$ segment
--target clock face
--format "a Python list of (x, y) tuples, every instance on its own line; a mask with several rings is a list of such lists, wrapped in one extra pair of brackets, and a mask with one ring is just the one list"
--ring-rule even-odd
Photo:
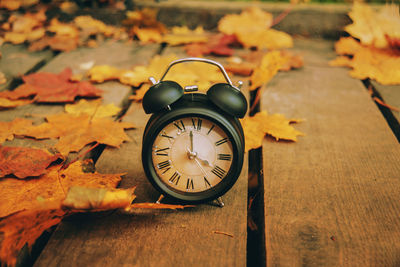
[(212, 121), (205, 118), (195, 117), (184, 117), (171, 122), (162, 129), (154, 140), (152, 148), (152, 163), (157, 175), (162, 182), (174, 190), (179, 192), (196, 193), (206, 191), (216, 186), (225, 178), (232, 166), (233, 152), (231, 141), (223, 129)]

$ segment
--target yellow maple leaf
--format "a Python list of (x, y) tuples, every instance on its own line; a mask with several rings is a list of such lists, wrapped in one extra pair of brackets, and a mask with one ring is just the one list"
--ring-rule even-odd
[(86, 114), (92, 117), (93, 118), (98, 118), (111, 117), (117, 115), (121, 110), (122, 109), (116, 106), (112, 103), (107, 105), (102, 105), (102, 100), (100, 99), (95, 100), (91, 101), (88, 101), (84, 99), (82, 99), (78, 102), (73, 104), (66, 104), (65, 107), (65, 112), (76, 115)]
[(366, 46), (362, 45), (351, 37), (341, 38), (335, 45), (336, 52), (341, 55), (348, 55), (347, 57), (341, 56), (330, 62), (330, 65), (335, 66), (347, 66), (353, 69), (349, 73), (353, 78), (362, 79), (371, 78), (382, 84), (387, 85), (400, 84), (400, 62), (400, 58), (396, 52), (390, 49), (379, 49), (372, 46)]
[(239, 14), (230, 14), (225, 16), (219, 21), (218, 26), (218, 30), (226, 34), (248, 33), (251, 32), (258, 31), (261, 29), (266, 29), (270, 28), (272, 24), (273, 18), (272, 14), (264, 11), (257, 7), (252, 7), (245, 10)]
[(365, 45), (371, 45), (377, 48), (385, 48), (389, 46), (387, 38), (400, 38), (400, 22), (399, 7), (393, 4), (383, 6), (377, 13), (373, 8), (366, 4), (355, 1), (352, 10), (349, 15), (353, 22), (352, 24), (346, 26), (345, 30), (354, 37), (360, 39), (361, 43)]
[(273, 51), (265, 54), (262, 59), (261, 64), (255, 68), (250, 78), (251, 84), (250, 90), (254, 90), (259, 87), (269, 82), (277, 73), (282, 66), (289, 60), (281, 55), (283, 54), (279, 51)]
[(268, 49), (273, 49), (288, 48), (293, 47), (293, 41), (292, 37), (288, 34), (284, 32), (272, 29), (262, 29), (250, 33), (248, 32), (240, 32), (236, 33), (236, 35), (240, 43), (241, 43), (246, 47), (255, 47), (259, 49), (267, 48)]
[(274, 137), (277, 141), (281, 139), (292, 141), (297, 141), (297, 136), (305, 135), (290, 125), (290, 123), (299, 122), (302, 120), (296, 119), (287, 119), (281, 114), (275, 114), (269, 115), (265, 110), (256, 114), (252, 117), (247, 117), (241, 120), (242, 125), (244, 130), (246, 151), (260, 147), (262, 144), (265, 134), (268, 134)]
[(31, 127), (33, 122), (29, 120), (21, 118), (15, 118), (13, 121), (9, 122), (4, 122), (0, 121), (0, 144), (6, 141), (7, 140), (13, 140), (16, 133), (17, 132), (22, 131), (27, 128)]
[(134, 26), (133, 31), (138, 38), (142, 43), (147, 43), (154, 42), (158, 43), (162, 42), (163, 38), (161, 33), (159, 29), (155, 28), (143, 28), (135, 27)]
[(179, 27), (176, 26), (172, 28), (172, 33), (165, 34), (163, 37), (162, 41), (167, 43), (172, 46), (174, 46), (191, 43), (204, 43), (208, 41), (208, 37), (201, 26), (199, 26), (195, 29), (193, 31), (188, 28), (187, 26)]

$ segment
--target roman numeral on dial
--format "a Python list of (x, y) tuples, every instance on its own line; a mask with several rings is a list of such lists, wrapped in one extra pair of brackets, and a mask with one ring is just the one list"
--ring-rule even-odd
[(232, 159), (232, 155), (230, 154), (218, 154), (218, 160), (220, 160), (231, 161)]
[(181, 176), (179, 173), (176, 172), (170, 177), (169, 182), (174, 183), (176, 185), (177, 185)]
[(156, 149), (155, 151), (156, 155), (163, 156), (168, 156), (168, 152), (167, 150), (171, 149), (168, 147), (166, 148), (160, 149)]
[(187, 180), (187, 184), (186, 189), (188, 190), (192, 189), (193, 191), (194, 187), (193, 179), (189, 178)]
[(208, 181), (206, 177), (204, 177), (205, 187), (207, 188), (211, 187), (211, 185), (209, 181)]
[(215, 166), (212, 170), (211, 172), (217, 176), (221, 179), (223, 178), (226, 172), (226, 171), (219, 167), (220, 166)]
[(163, 174), (167, 172), (171, 167), (171, 164), (170, 160), (166, 160), (166, 161), (161, 162), (157, 164), (157, 168), (161, 170), (165, 170), (163, 172)]
[(218, 146), (223, 144), (227, 142), (228, 140), (227, 136), (226, 138), (224, 138), (216, 142), (215, 145)]
[(186, 131), (185, 126), (182, 120), (178, 121), (180, 122), (175, 122), (173, 123), (175, 127), (176, 126), (180, 131), (185, 131), (185, 129)]
[(198, 131), (201, 131), (202, 121), (200, 118), (197, 118), (197, 124), (195, 123), (195, 119), (192, 118), (191, 121), (192, 119), (193, 128)]

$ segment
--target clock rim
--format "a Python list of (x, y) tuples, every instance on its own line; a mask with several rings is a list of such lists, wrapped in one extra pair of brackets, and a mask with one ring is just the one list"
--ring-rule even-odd
[[(242, 133), (240, 122), (232, 117), (224, 115), (207, 107), (196, 106), (198, 107), (181, 107), (162, 114), (155, 114), (150, 118), (143, 137), (142, 156), (143, 165), (147, 178), (156, 189), (161, 193), (179, 201), (191, 203), (203, 203), (217, 198), (223, 195), (233, 187), (240, 175), (243, 167), (244, 153), (244, 144), (243, 139), (238, 132)], [(216, 186), (201, 192), (185, 192), (174, 189), (161, 180), (157, 174), (152, 159), (153, 145), (156, 138), (160, 132), (167, 125), (183, 117), (198, 117), (209, 120), (218, 125), (227, 135), (231, 141), (233, 151), (232, 164), (226, 176)]]

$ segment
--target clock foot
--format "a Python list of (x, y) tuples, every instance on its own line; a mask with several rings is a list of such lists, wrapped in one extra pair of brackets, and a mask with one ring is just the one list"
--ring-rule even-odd
[(158, 204), (160, 204), (161, 201), (164, 197), (165, 196), (161, 194), (156, 202)]
[(222, 208), (223, 207), (225, 206), (224, 201), (223, 203), (222, 197), (220, 197), (216, 199), (217, 203), (218, 206)]

